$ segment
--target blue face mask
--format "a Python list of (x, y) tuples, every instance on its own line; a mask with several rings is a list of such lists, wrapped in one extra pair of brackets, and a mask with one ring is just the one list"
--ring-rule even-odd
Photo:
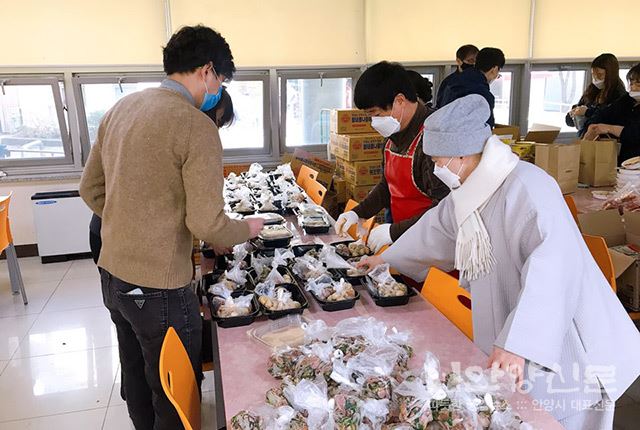
[(205, 87), (205, 91), (203, 101), (199, 109), (204, 112), (208, 111), (214, 108), (218, 103), (221, 98), (222, 94), (222, 85), (220, 85), (217, 94), (212, 94), (208, 92), (208, 88), (205, 80), (203, 82)]

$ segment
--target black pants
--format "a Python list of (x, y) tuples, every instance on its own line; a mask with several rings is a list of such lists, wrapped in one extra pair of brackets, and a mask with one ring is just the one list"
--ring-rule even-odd
[[(140, 287), (122, 281), (105, 270), (101, 271), (101, 280), (104, 304), (109, 310), (117, 331), (123, 386), (126, 397), (129, 414), (137, 430), (174, 430), (183, 428), (175, 409), (164, 393), (159, 377), (159, 357), (165, 333), (170, 326), (176, 330), (188, 353), (199, 387), (202, 379), (201, 362), (202, 324), (200, 316), (198, 300), (194, 292), (188, 287), (177, 289), (157, 289)], [(139, 287), (142, 294), (126, 294)]]

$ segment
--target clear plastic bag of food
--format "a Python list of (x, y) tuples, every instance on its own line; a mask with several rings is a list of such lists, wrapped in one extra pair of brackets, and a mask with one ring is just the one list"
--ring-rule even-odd
[(297, 258), (295, 263), (292, 269), (294, 274), (305, 280), (317, 278), (328, 272), (321, 261), (309, 255), (304, 255), (301, 257)]
[(247, 173), (249, 177), (250, 176), (255, 176), (263, 172), (263, 166), (258, 163), (252, 163), (249, 168)]
[(309, 279), (306, 286), (306, 290), (314, 293), (316, 297), (322, 300), (326, 300), (334, 291), (333, 286), (334, 281), (331, 276), (327, 274), (324, 274), (314, 279)]
[(321, 251), (320, 256), (321, 261), (323, 261), (327, 268), (332, 269), (352, 269), (355, 267), (350, 264), (342, 257), (338, 255), (335, 248), (328, 245), (324, 245)]
[(357, 430), (380, 430), (382, 426), (387, 420), (389, 413), (389, 400), (385, 399), (381, 400), (371, 399), (364, 399), (361, 406), (362, 422), (361, 427)]
[(224, 276), (229, 280), (243, 287), (247, 282), (247, 271), (241, 268), (243, 262), (241, 261), (235, 261), (233, 267), (227, 271), (226, 271)]
[(334, 430), (333, 409), (333, 402), (328, 398), (327, 391), (327, 386), (324, 380), (320, 379), (313, 381), (303, 379), (299, 383), (285, 387), (284, 392), (285, 396), (294, 409), (307, 414), (307, 422), (310, 430)]
[(273, 285), (277, 285), (287, 283), (288, 280), (289, 284), (291, 281), (284, 278), (282, 274), (278, 271), (278, 266), (274, 263), (272, 269), (269, 274), (264, 281), (265, 283)]
[(404, 284), (395, 280), (390, 273), (390, 269), (388, 264), (383, 264), (370, 271), (368, 275), (367, 284), (374, 293), (380, 297), (391, 297), (406, 296), (408, 293), (408, 287)]
[(399, 421), (409, 424), (414, 428), (427, 428), (427, 424), (433, 421), (433, 415), (431, 409), (431, 403), (432, 397), (430, 392), (420, 378), (412, 378), (404, 381), (394, 389), (394, 394), (397, 398), (399, 413)]
[(360, 428), (362, 421), (362, 401), (354, 392), (338, 392), (334, 398), (334, 411), (333, 415), (335, 423), (334, 429), (339, 430), (350, 430)]
[(277, 248), (274, 252), (274, 256), (273, 260), (272, 265), (279, 266), (287, 266), (289, 260), (294, 260), (295, 256), (291, 250), (282, 248)]
[(440, 364), (438, 359), (432, 352), (426, 352), (421, 375), (422, 380), (426, 383), (431, 397), (436, 400), (442, 400), (447, 397), (446, 390), (446, 386), (441, 381), (441, 377)]
[(219, 284), (211, 287), (210, 292), (214, 295), (213, 302), (214, 300), (213, 306), (217, 317), (223, 318), (227, 318), (250, 315), (253, 305), (253, 294), (244, 295), (234, 298), (232, 296), (230, 291), (225, 287)]
[(300, 308), (302, 304), (297, 301), (293, 300), (291, 292), (283, 287), (277, 286), (272, 283), (263, 282), (257, 285), (254, 292), (258, 295), (259, 302), (269, 311), (279, 311)]
[(309, 343), (317, 341), (324, 342), (328, 342), (331, 340), (334, 333), (334, 328), (330, 327), (322, 320), (313, 320), (303, 325), (305, 342)]
[(240, 263), (238, 262), (244, 261), (247, 256), (249, 251), (247, 250), (246, 243), (244, 244), (235, 245), (232, 252), (233, 254), (233, 259), (235, 263)]
[(254, 254), (251, 258), (251, 267), (253, 268), (256, 275), (256, 282), (260, 282), (264, 280), (271, 269), (273, 258), (265, 256), (265, 257), (258, 256)]
[(629, 212), (640, 211), (640, 192), (639, 190), (640, 184), (627, 183), (620, 189), (616, 191), (613, 195), (609, 197), (603, 205), (604, 210), (617, 208), (621, 208), (625, 211)]

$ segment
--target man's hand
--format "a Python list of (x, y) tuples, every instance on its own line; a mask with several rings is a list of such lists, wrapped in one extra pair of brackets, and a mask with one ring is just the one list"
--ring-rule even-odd
[(249, 226), (250, 232), (250, 238), (255, 238), (260, 233), (263, 228), (264, 224), (264, 219), (262, 218), (246, 218), (245, 221)]
[(220, 256), (232, 254), (233, 252), (233, 248), (231, 247), (223, 247), (215, 246), (215, 244), (212, 248), (216, 256)]
[(385, 263), (381, 255), (376, 255), (374, 256), (366, 257), (360, 260), (360, 261), (356, 266), (358, 269), (365, 270), (368, 272), (372, 270), (376, 267), (380, 265)]
[(487, 366), (489, 368), (495, 368), (511, 374), (515, 377), (516, 387), (520, 388), (523, 382), (525, 359), (517, 355), (500, 348), (494, 346), (493, 352), (489, 358)]

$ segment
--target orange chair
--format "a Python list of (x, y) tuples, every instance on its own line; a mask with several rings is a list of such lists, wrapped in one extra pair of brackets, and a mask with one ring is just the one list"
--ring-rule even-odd
[[(363, 228), (365, 232), (364, 240), (366, 241), (375, 221), (375, 217), (371, 217), (370, 219), (366, 220), (363, 224)], [(358, 225), (356, 224), (351, 226), (347, 232), (352, 239), (356, 240), (359, 238)], [(349, 199), (346, 204), (344, 211), (345, 213), (353, 210), (359, 203), (352, 199)]]
[(421, 292), (422, 296), (426, 299), (466, 335), (469, 339), (473, 340), (473, 332), (471, 302), (471, 297), (469, 293), (458, 285), (458, 280), (444, 272), (434, 267), (432, 267), (429, 271)]
[(0, 197), (0, 253), (5, 249), (11, 287), (13, 294), (21, 293), (24, 305), (28, 305), (28, 300), (26, 294), (16, 252), (14, 245), (10, 227), (9, 212), (9, 208), (11, 195)]
[(307, 180), (306, 184), (306, 188), (305, 190), (307, 194), (311, 199), (313, 201), (318, 205), (322, 205), (327, 191), (326, 187), (314, 180)]
[(177, 411), (185, 430), (201, 430), (201, 416), (200, 397), (194, 372), (188, 355), (177, 333), (173, 327), (169, 327), (164, 339), (160, 354), (159, 368), (161, 384), (166, 395)]
[(319, 172), (305, 165), (302, 165), (296, 179), (296, 183), (306, 191), (307, 191), (307, 184), (310, 180), (312, 181), (316, 181), (318, 176)]
[(580, 231), (581, 230), (582, 230), (580, 222), (579, 223), (578, 212), (577, 207), (574, 200), (572, 196), (568, 195), (567, 195), (565, 196), (564, 197), (565, 201)]
[(592, 236), (583, 234), (584, 239), (590, 252), (615, 293), (617, 290), (615, 275), (615, 271), (605, 238), (598, 236)]

